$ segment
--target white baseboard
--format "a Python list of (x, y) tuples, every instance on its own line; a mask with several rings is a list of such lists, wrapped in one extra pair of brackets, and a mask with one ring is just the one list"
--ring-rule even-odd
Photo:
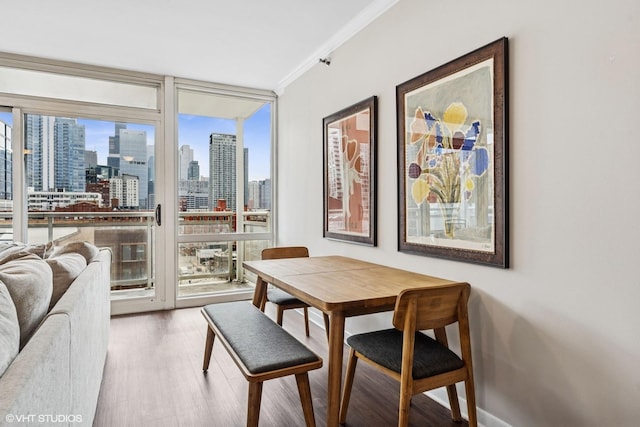
[[(512, 427), (511, 425), (480, 408), (476, 408), (479, 427)], [(439, 389), (424, 393), (430, 398), (447, 408), (450, 409), (449, 401), (445, 389)], [(468, 420), (468, 415), (466, 399), (459, 397), (460, 408), (461, 410), (461, 415)]]

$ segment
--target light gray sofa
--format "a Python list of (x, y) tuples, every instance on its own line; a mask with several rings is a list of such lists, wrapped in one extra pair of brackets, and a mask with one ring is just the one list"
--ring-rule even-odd
[[(41, 426), (45, 425), (68, 426), (92, 426), (106, 357), (109, 334), (110, 306), (109, 296), (111, 252), (107, 249), (95, 249), (96, 253), (81, 271), (46, 314), (33, 333), (0, 377), (0, 426)], [(54, 283), (56, 279), (56, 268), (52, 266)]]

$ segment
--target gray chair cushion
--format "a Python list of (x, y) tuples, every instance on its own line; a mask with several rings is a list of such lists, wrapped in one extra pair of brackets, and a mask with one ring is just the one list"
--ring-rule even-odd
[(318, 357), (301, 343), (249, 302), (241, 301), (236, 302), (212, 304), (205, 306), (204, 310), (209, 318), (216, 326), (247, 369), (252, 374), (265, 372), (317, 361)]
[[(398, 373), (401, 373), (402, 351), (403, 333), (395, 328), (349, 336), (347, 342), (351, 347), (369, 359), (381, 365)], [(413, 378), (418, 379), (432, 376), (458, 369), (464, 366), (463, 361), (452, 351), (431, 338), (417, 331), (416, 335), (413, 368)]]
[(268, 289), (267, 294), (267, 299), (272, 303), (280, 305), (297, 304), (301, 303), (301, 301), (290, 294), (277, 288)]

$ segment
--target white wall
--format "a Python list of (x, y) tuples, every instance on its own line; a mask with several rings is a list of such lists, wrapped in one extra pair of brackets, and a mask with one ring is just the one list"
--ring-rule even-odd
[[(637, 219), (640, 214), (640, 4), (637, 0), (516, 2), (508, 0), (443, 2), (422, 0), (403, 0), (333, 53), (331, 67), (319, 64), (288, 86), (279, 101), (279, 147), (278, 162), (279, 244), (306, 244), (313, 255), (341, 254), (472, 284), (471, 315), (478, 405), (489, 425), (500, 420), (515, 426), (633, 426), (640, 420), (640, 275), (640, 228)], [(511, 268), (506, 270), (397, 252), (397, 207), (395, 86), (503, 36), (509, 37), (510, 113), (510, 228)], [(322, 118), (372, 95), (379, 96), (378, 247), (372, 248), (326, 240), (322, 236)], [(347, 320), (349, 332), (386, 326), (388, 317), (379, 315)]]

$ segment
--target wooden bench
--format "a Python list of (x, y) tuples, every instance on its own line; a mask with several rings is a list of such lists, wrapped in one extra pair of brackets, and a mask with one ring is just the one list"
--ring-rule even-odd
[(290, 375), (295, 375), (307, 427), (314, 427), (315, 423), (308, 375), (308, 371), (321, 368), (323, 360), (274, 322), (256, 307), (247, 301), (240, 301), (205, 305), (201, 311), (208, 323), (203, 368), (205, 374), (208, 369), (215, 337), (217, 336), (249, 383), (248, 397), (247, 426), (258, 427), (263, 381)]

